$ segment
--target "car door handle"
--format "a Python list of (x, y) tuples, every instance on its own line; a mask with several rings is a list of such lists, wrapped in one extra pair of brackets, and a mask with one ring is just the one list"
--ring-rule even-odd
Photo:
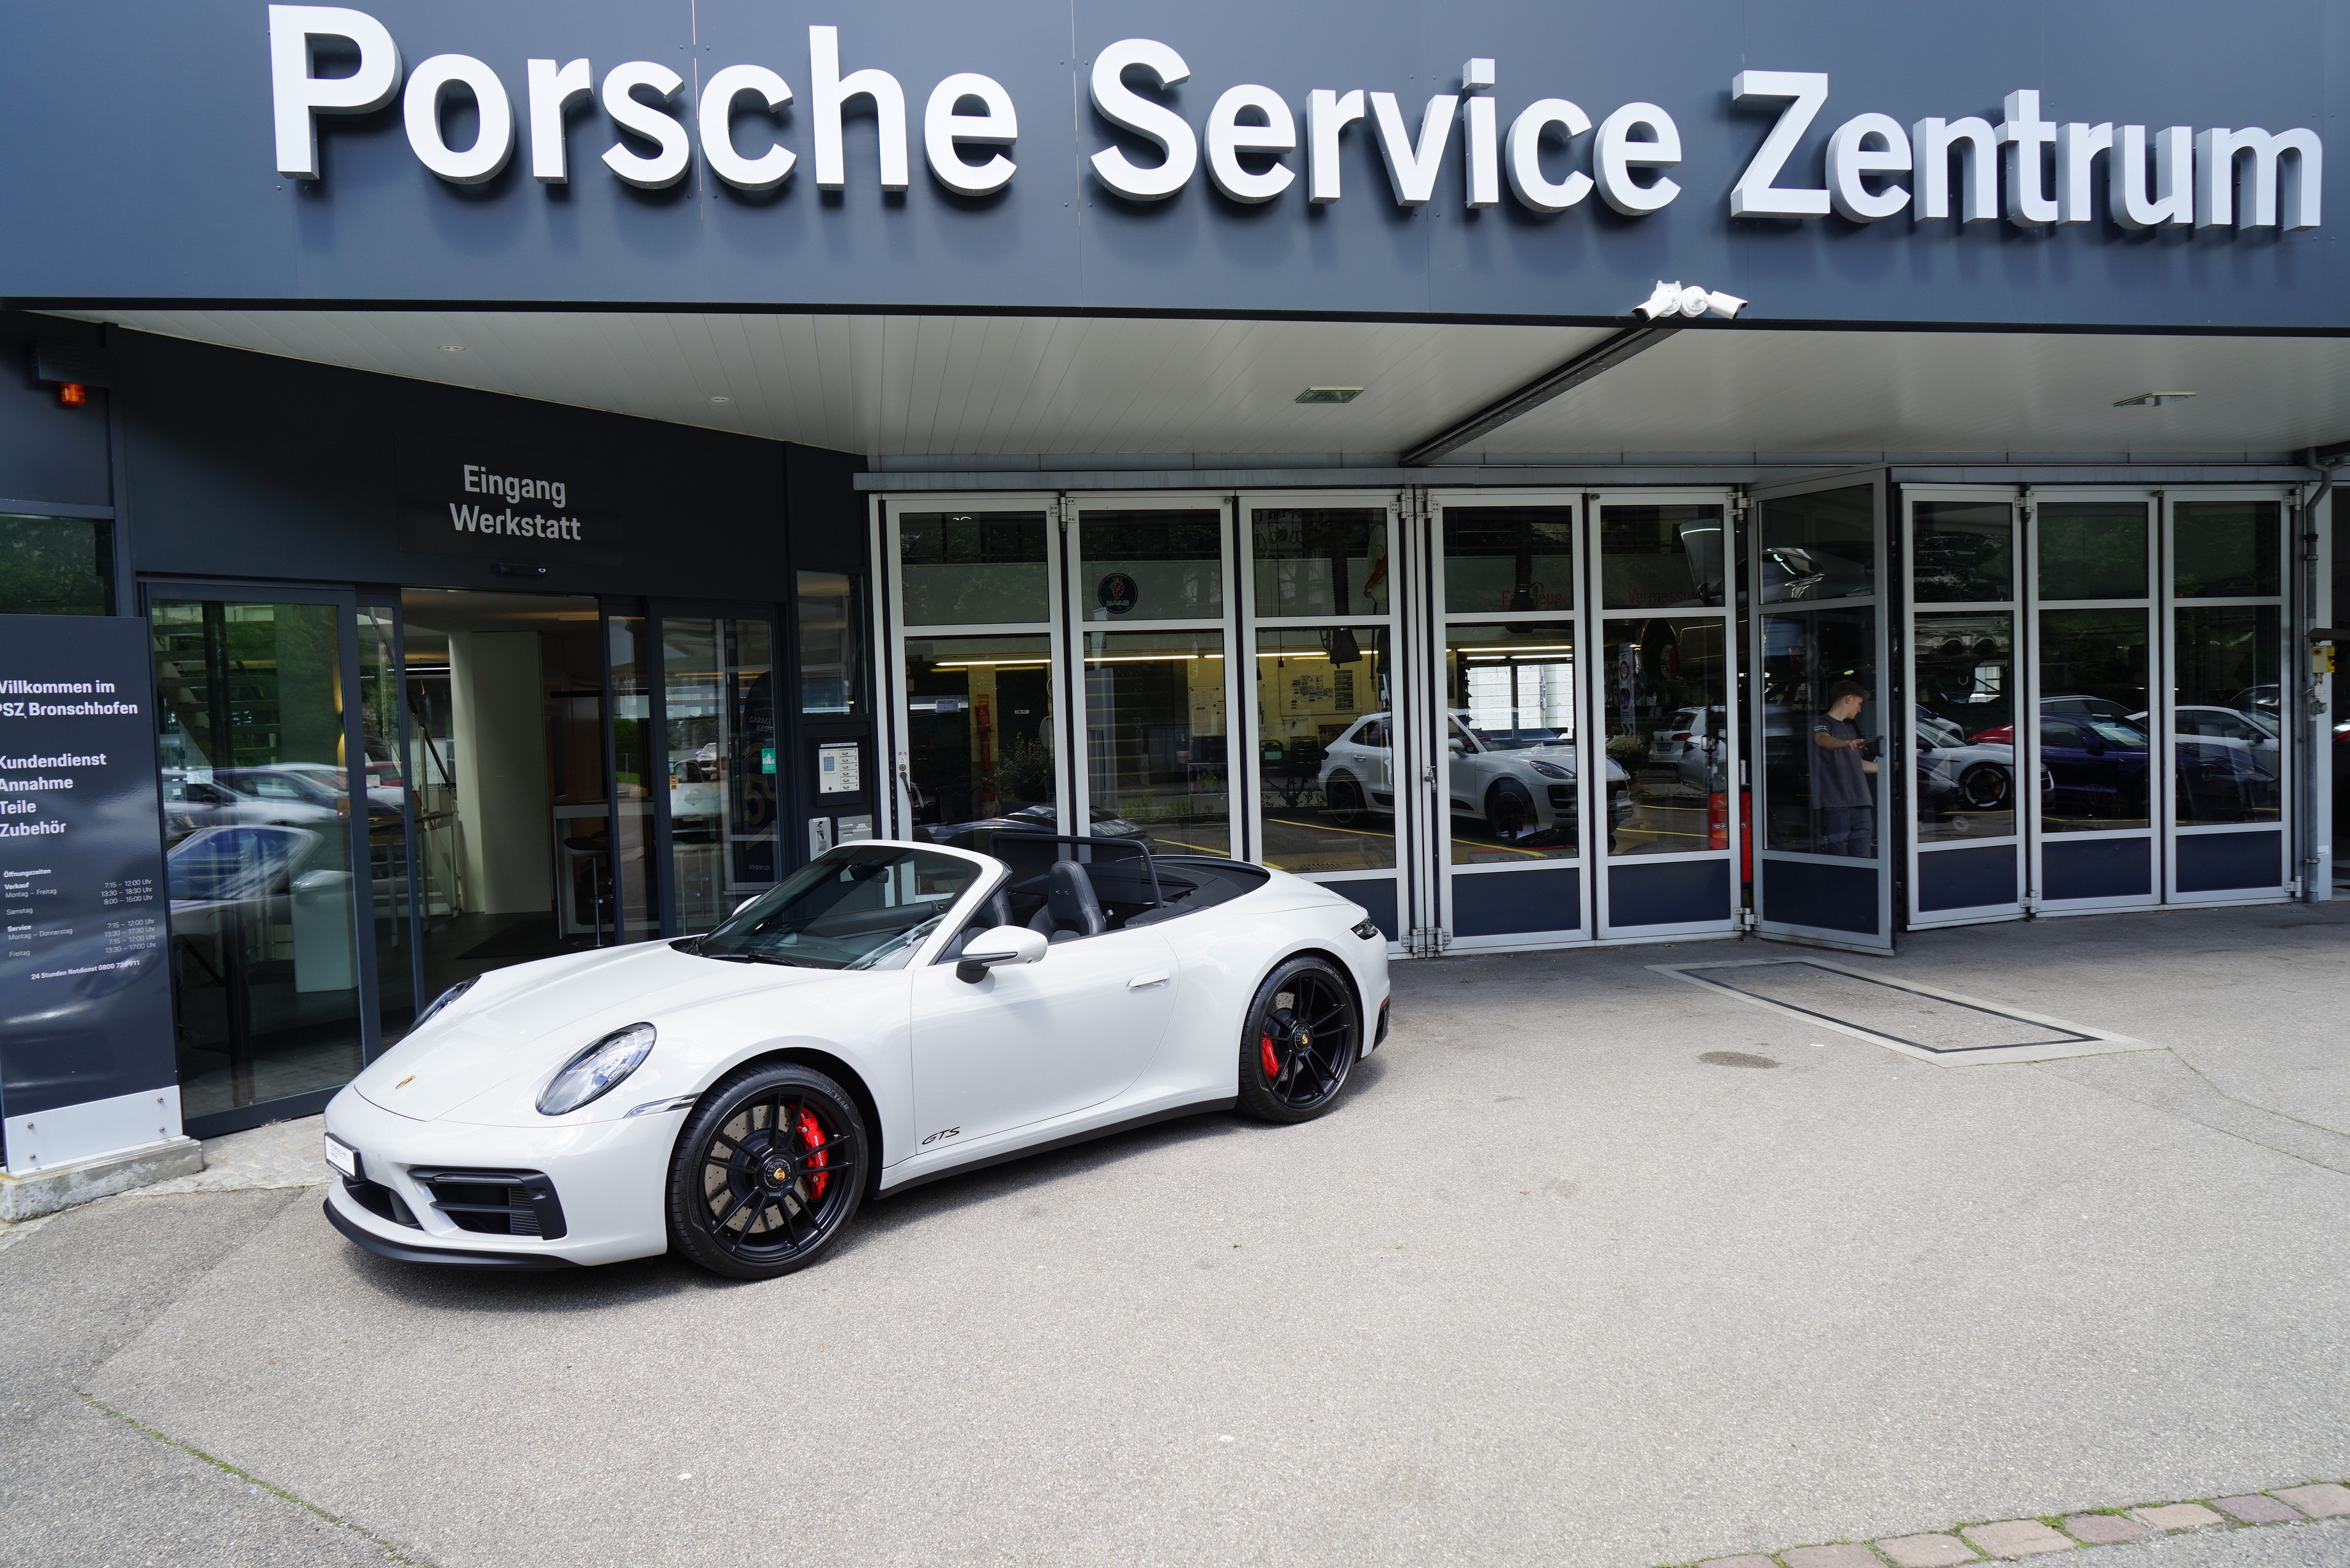
[(1165, 971), (1136, 976), (1128, 981), (1128, 989), (1132, 990), (1146, 989), (1166, 984), (1170, 977)]

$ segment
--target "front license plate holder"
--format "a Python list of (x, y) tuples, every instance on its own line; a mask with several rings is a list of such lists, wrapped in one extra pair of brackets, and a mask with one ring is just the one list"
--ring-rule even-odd
[(359, 1151), (330, 1134), (326, 1134), (323, 1140), (323, 1153), (328, 1163), (345, 1177), (354, 1180), (362, 1179), (362, 1168)]

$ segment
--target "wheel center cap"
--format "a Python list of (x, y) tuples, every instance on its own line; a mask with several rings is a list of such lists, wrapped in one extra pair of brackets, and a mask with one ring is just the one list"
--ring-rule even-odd
[(763, 1174), (765, 1184), (772, 1189), (780, 1189), (789, 1185), (794, 1178), (790, 1160), (786, 1158), (776, 1158), (764, 1161)]

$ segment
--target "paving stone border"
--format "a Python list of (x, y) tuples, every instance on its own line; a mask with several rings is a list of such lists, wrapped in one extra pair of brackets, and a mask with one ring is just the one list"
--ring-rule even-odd
[[(2120, 1543), (2167, 1533), (2259, 1529), (2350, 1515), (2350, 1485), (2328, 1480), (2209, 1498), (2128, 1505), (2066, 1515), (1966, 1522), (1942, 1532), (1883, 1538), (1866, 1542), (1841, 1542), (1700, 1560), (1693, 1568), (1945, 1568), (2012, 1561), (2080, 1548)], [(1687, 1563), (1664, 1568), (1692, 1568)]]

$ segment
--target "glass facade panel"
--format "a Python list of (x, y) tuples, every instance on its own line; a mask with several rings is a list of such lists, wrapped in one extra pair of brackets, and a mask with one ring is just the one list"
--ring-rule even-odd
[(0, 514), (0, 613), (101, 616), (110, 614), (112, 600), (112, 524), (109, 521)]
[(2038, 742), (2042, 773), (2038, 784), (2043, 831), (2054, 834), (2147, 826), (2149, 795), (2147, 713), (2151, 636), (2148, 612), (2136, 608), (2048, 610), (2040, 615)]
[(1295, 873), (1393, 869), (1396, 865), (1392, 732), (1388, 702), (1388, 633), (1384, 627), (1260, 629), (1254, 661), (1265, 864)]
[(2049, 600), (2101, 599), (2143, 599), (2148, 595), (2148, 508), (2143, 502), (2040, 503), (2036, 507), (2039, 597)]
[(1601, 672), (1608, 777), (1608, 850), (1614, 857), (1682, 853), (1727, 847), (1727, 820), (1721, 808), (1726, 785), (1729, 718), (1725, 628), (1721, 617), (1610, 620), (1605, 627)]
[(1255, 614), (1263, 618), (1319, 616), (1386, 616), (1391, 592), (1386, 508), (1256, 510), (1252, 513)]
[(2172, 508), (2172, 559), (2175, 597), (2181, 598), (2272, 597), (2280, 594), (2280, 504), (2272, 501), (2230, 501), (2222, 502), (2177, 502)]
[(1781, 613), (1763, 617), (1760, 670), (1764, 717), (1762, 815), (1765, 848), (1871, 859), (1877, 855), (1880, 716), (1874, 711), (1876, 613), (1872, 607)]
[(1722, 507), (1717, 504), (1652, 505), (1608, 505), (1602, 508), (1600, 535), (1602, 603), (1607, 608), (1654, 608), (1722, 605), (1726, 562)]
[(1047, 516), (1043, 512), (906, 514), (899, 518), (902, 603), (908, 626), (1041, 622), (1048, 618)]
[(1084, 511), (1079, 524), (1082, 555), (1077, 587), (1079, 618), (1091, 621), (1220, 618), (1223, 611), (1223, 524), (1220, 508), (1190, 510)]
[(360, 707), (369, 811), (369, 879), (377, 979), (379, 1040), (385, 1047), (403, 1037), (416, 1012), (415, 971), (408, 857), (407, 789), (399, 744), (401, 694), (397, 680), (395, 617), (389, 607), (360, 607), (357, 616)]
[(747, 897), (775, 883), (777, 874), (777, 733), (775, 721), (771, 624), (764, 619), (664, 616), (661, 625), (666, 765), (678, 930), (690, 935), (711, 929)]
[(855, 586), (847, 574), (816, 571), (796, 572), (800, 711), (810, 716), (847, 717), (862, 713), (862, 639)]
[(1575, 608), (1573, 508), (1538, 506), (1447, 507), (1442, 514), (1445, 607), (1449, 613), (1562, 611)]
[(150, 607), (183, 1113), (192, 1118), (331, 1088), (359, 1071), (362, 1046), (349, 813), (380, 811), (366, 791), (354, 805), (345, 749), (340, 613), (329, 605), (160, 600)]
[(640, 616), (612, 616), (606, 618), (608, 679), (612, 701), (611, 743), (617, 799), (613, 805), (619, 838), (616, 859), (621, 941), (639, 940), (657, 934), (660, 927), (658, 892), (652, 876), (653, 798), (650, 793), (655, 775), (651, 747), (650, 665), (653, 649), (649, 646), (646, 618)]
[(904, 645), (908, 700), (909, 774), (916, 832), (939, 841), (951, 841), (977, 828), (1005, 828), (1058, 832), (1051, 639), (1041, 634), (907, 639)]
[(1914, 625), (1916, 766), (1914, 785), (1918, 842), (1927, 843), (2012, 836), (2017, 830), (2017, 784), (2013, 724), (2015, 691), (2014, 616), (2004, 611), (1918, 614)]
[[(1446, 628), (1446, 735), (1451, 863), (1456, 866), (1526, 863), (1573, 857), (1579, 852), (1580, 759), (1575, 711), (1575, 628), (1565, 623), (1526, 627), (1455, 625)], [(1629, 781), (1622, 767), (1602, 757), (1609, 775), (1607, 797), (1612, 805)]]
[(2006, 501), (1918, 501), (1911, 512), (1913, 597), (1918, 603), (2007, 602), (2015, 597), (2013, 506)]
[(1089, 795), (1093, 834), (1142, 839), (1161, 854), (1231, 854), (1229, 774), (1223, 639), (1220, 631), (1107, 633), (1088, 630), (1084, 644)]
[(2174, 811), (2179, 826), (2279, 821), (2282, 779), (2281, 726), (2277, 710), (2281, 611), (2276, 607), (2177, 608), (2175, 632), (2175, 707), (2173, 712)]
[(1762, 599), (1764, 603), (1845, 598), (1866, 596), (1875, 592), (1877, 527), (1875, 486), (1865, 484), (1769, 500), (1761, 504), (1759, 548)]

